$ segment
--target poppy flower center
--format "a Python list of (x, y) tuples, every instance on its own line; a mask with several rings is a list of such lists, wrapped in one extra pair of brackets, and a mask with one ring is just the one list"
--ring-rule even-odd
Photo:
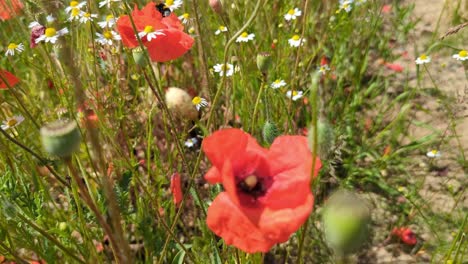
[(293, 9), (290, 9), (288, 12), (289, 15), (294, 15), (294, 13), (295, 13)]
[(10, 127), (14, 126), (19, 122), (15, 119), (11, 119), (7, 121), (7, 125)]
[(468, 56), (468, 52), (466, 50), (462, 50), (459, 52), (459, 56), (463, 58), (467, 57)]
[(56, 29), (54, 28), (47, 28), (45, 31), (45, 36), (48, 37), (52, 37), (56, 35)]
[(291, 38), (295, 41), (297, 41), (301, 38), (300, 37), (299, 35), (295, 35)]
[(144, 32), (146, 33), (150, 33), (154, 31), (154, 28), (151, 26), (147, 26), (144, 28)]
[(256, 198), (265, 194), (265, 187), (263, 183), (262, 179), (254, 175), (249, 175), (237, 184), (237, 187), (239, 191), (243, 193), (253, 197)]

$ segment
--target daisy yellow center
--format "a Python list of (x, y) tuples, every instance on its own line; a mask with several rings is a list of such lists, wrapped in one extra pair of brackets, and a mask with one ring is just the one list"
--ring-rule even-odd
[(193, 27), (191, 27), (188, 31), (189, 34), (191, 34), (195, 33), (195, 28)]
[(113, 19), (115, 17), (113, 15), (109, 15), (106, 17), (106, 21), (109, 21)]
[(219, 28), (218, 29), (222, 31), (226, 29), (225, 28), (224, 26), (219, 26)]
[(343, 9), (345, 9), (349, 8), (349, 3), (344, 3), (343, 5)]
[(298, 92), (297, 91), (293, 91), (292, 94), (292, 96), (297, 96), (298, 94)]
[(247, 32), (243, 32), (241, 35), (241, 37), (246, 38), (248, 37), (248, 33)]
[(182, 16), (183, 18), (188, 19), (189, 18), (189, 14), (188, 13), (184, 13)]
[(91, 14), (89, 13), (85, 13), (83, 16), (87, 18), (90, 18)]
[(78, 5), (79, 4), (78, 1), (71, 1), (70, 3), (70, 7), (74, 7)]
[(71, 16), (74, 16), (72, 17), (77, 16), (78, 16), (80, 12), (80, 9), (78, 8), (73, 8), (71, 12)]
[(275, 80), (274, 83), (276, 84), (280, 84), (281, 82), (281, 80), (277, 79), (279, 80)]
[(461, 50), (458, 55), (463, 58), (468, 57), (468, 52), (465, 50)]
[(108, 39), (112, 39), (112, 33), (109, 31), (105, 31), (103, 34), (104, 38)]
[(173, 5), (174, 1), (175, 0), (166, 0), (165, 4), (168, 6), (169, 6)]
[(17, 48), (18, 46), (18, 45), (14, 43), (10, 43), (8, 46), (8, 49), (12, 50)]
[(11, 127), (17, 124), (19, 122), (17, 120), (13, 118), (14, 119), (10, 119), (7, 121), (7, 125), (10, 127)]
[(153, 26), (145, 26), (144, 31), (146, 33), (150, 33), (154, 31), (154, 30)]
[(47, 28), (45, 31), (45, 36), (48, 37), (52, 37), (56, 35), (56, 29), (54, 28)]
[(192, 99), (192, 103), (195, 105), (197, 105), (201, 103), (202, 101), (201, 97), (197, 97), (199, 96), (195, 97)]
[(421, 54), (419, 58), (422, 60), (426, 60), (427, 59), (427, 55), (426, 54), (422, 54), (422, 56)]
[(223, 65), (222, 68), (223, 71), (228, 71), (230, 68), (230, 66), (228, 65)]
[(297, 41), (301, 38), (300, 37), (299, 35), (294, 35), (292, 38), (292, 40)]
[(435, 155), (439, 152), (436, 150), (432, 150), (431, 153)]
[(294, 15), (295, 11), (292, 9), (291, 8), (288, 12), (289, 15)]

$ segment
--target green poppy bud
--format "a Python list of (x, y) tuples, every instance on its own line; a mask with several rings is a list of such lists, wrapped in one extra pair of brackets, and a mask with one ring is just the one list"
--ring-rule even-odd
[[(317, 123), (317, 147), (318, 145), (317, 153), (321, 158), (326, 159), (330, 153), (335, 144), (335, 133), (333, 127), (326, 121), (319, 120)], [(311, 152), (314, 144), (314, 126), (312, 125), (308, 132), (308, 141)]]
[(77, 151), (79, 148), (81, 140), (81, 136), (77, 125), (75, 121), (71, 120), (57, 120), (42, 127), (40, 131), (43, 146), (48, 153), (62, 158), (67, 158), (71, 156), (73, 152)]
[(264, 52), (258, 54), (256, 60), (258, 69), (263, 73), (266, 74), (271, 66), (272, 62), (271, 54), (266, 52)]
[(278, 128), (275, 123), (268, 121), (266, 121), (263, 127), (262, 133), (264, 141), (269, 144), (273, 144), (272, 143), (276, 137), (280, 135), (280, 132)]
[(355, 253), (367, 242), (369, 231), (369, 225), (371, 220), (370, 211), (366, 203), (355, 194), (346, 190), (339, 190), (329, 198), (325, 205), (323, 215), (323, 220), (325, 236), (326, 240), (330, 247), (334, 249), (337, 254), (344, 255)]
[(145, 67), (147, 64), (147, 60), (145, 57), (145, 52), (141, 47), (137, 47), (133, 49), (132, 50), (132, 54), (136, 64), (142, 67)]

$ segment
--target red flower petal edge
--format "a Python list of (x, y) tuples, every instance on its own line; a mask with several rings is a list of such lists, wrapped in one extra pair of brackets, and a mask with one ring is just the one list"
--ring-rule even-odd
[[(211, 183), (222, 183), (225, 191), (220, 193), (214, 200), (208, 210), (207, 225), (214, 233), (223, 238), (226, 244), (234, 246), (248, 253), (261, 252), (268, 252), (275, 244), (285, 242), (305, 221), (312, 210), (314, 199), (310, 189), (310, 185), (312, 165), (312, 156), (308, 148), (306, 136), (281, 136), (275, 139), (269, 150), (259, 146), (255, 139), (248, 134), (238, 129), (224, 129), (216, 132), (203, 141), (202, 148), (213, 165), (204, 178)], [(313, 176), (317, 175), (322, 163), (317, 157)]]
[(181, 187), (181, 178), (179, 173), (175, 173), (171, 176), (170, 185), (171, 192), (173, 196), (173, 200), (174, 204), (179, 205), (183, 198), (183, 195)]
[(411, 246), (415, 245), (417, 242), (417, 237), (415, 233), (409, 228), (403, 227), (399, 227), (401, 228), (394, 228), (392, 231), (392, 235), (398, 238), (404, 243)]
[(23, 4), (18, 0), (0, 0), (0, 16), (1, 20), (7, 20), (12, 18), (17, 14), (23, 9)]
[(19, 80), (16, 76), (9, 72), (5, 70), (0, 70), (0, 89), (7, 89), (16, 85), (19, 81)]
[[(183, 55), (192, 47), (194, 40), (191, 36), (182, 31), (184, 28), (178, 17), (173, 13), (165, 18), (156, 10), (155, 3), (149, 2), (141, 11), (135, 6), (134, 10), (131, 15), (135, 25), (137, 33), (145, 30), (145, 28), (150, 27), (153, 31), (157, 31), (161, 33), (149, 41), (146, 36), (140, 38), (143, 44), (148, 50), (151, 60), (157, 62), (164, 62), (176, 59)], [(117, 29), (121, 36), (123, 44), (130, 48), (134, 48), (140, 45), (139, 44), (129, 16), (126, 15), (119, 18), (117, 22)]]

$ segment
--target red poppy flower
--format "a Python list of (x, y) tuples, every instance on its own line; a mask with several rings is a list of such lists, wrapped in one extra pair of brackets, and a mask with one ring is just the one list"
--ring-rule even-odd
[(23, 4), (18, 0), (0, 0), (0, 17), (2, 20), (6, 20), (10, 19), (20, 12), (20, 11), (23, 7)]
[(401, 72), (405, 69), (404, 68), (401, 64), (395, 63), (385, 63), (385, 65), (387, 68), (396, 72)]
[[(223, 238), (226, 244), (233, 245), (246, 252), (267, 252), (273, 245), (287, 241), (292, 233), (297, 231), (311, 213), (314, 199), (310, 189), (312, 162), (312, 155), (308, 148), (306, 136), (281, 136), (276, 138), (269, 150), (262, 148), (252, 136), (238, 129), (225, 129), (214, 133), (203, 141), (202, 148), (213, 166), (205, 175), (205, 179), (211, 183), (222, 183), (225, 191), (219, 194), (208, 209), (207, 225), (214, 233)], [(318, 174), (321, 165), (321, 161), (317, 158), (314, 176)]]
[(19, 79), (11, 73), (5, 70), (0, 70), (0, 89), (9, 89), (7, 88), (12, 87), (15, 85), (19, 82)]
[(402, 227), (400, 228), (394, 228), (392, 231), (392, 235), (399, 238), (402, 242), (408, 245), (412, 246), (416, 244), (417, 242), (417, 238), (414, 232), (409, 228)]
[(173, 198), (174, 204), (179, 205), (183, 198), (183, 194), (181, 188), (181, 178), (179, 174), (180, 173), (174, 173), (171, 177), (170, 188), (173, 195)]
[[(136, 6), (131, 15), (138, 33), (146, 32), (147, 34), (141, 37), (142, 44), (147, 48), (152, 61), (163, 62), (175, 59), (186, 53), (192, 46), (194, 41), (191, 36), (183, 32), (184, 27), (176, 15), (172, 12), (169, 16), (165, 17), (158, 11), (153, 2), (149, 2), (141, 11)], [(130, 17), (126, 15), (119, 18), (117, 25), (117, 29), (121, 36), (123, 44), (131, 49), (139, 46), (135, 31), (133, 29)], [(149, 33), (156, 37), (148, 39)]]

